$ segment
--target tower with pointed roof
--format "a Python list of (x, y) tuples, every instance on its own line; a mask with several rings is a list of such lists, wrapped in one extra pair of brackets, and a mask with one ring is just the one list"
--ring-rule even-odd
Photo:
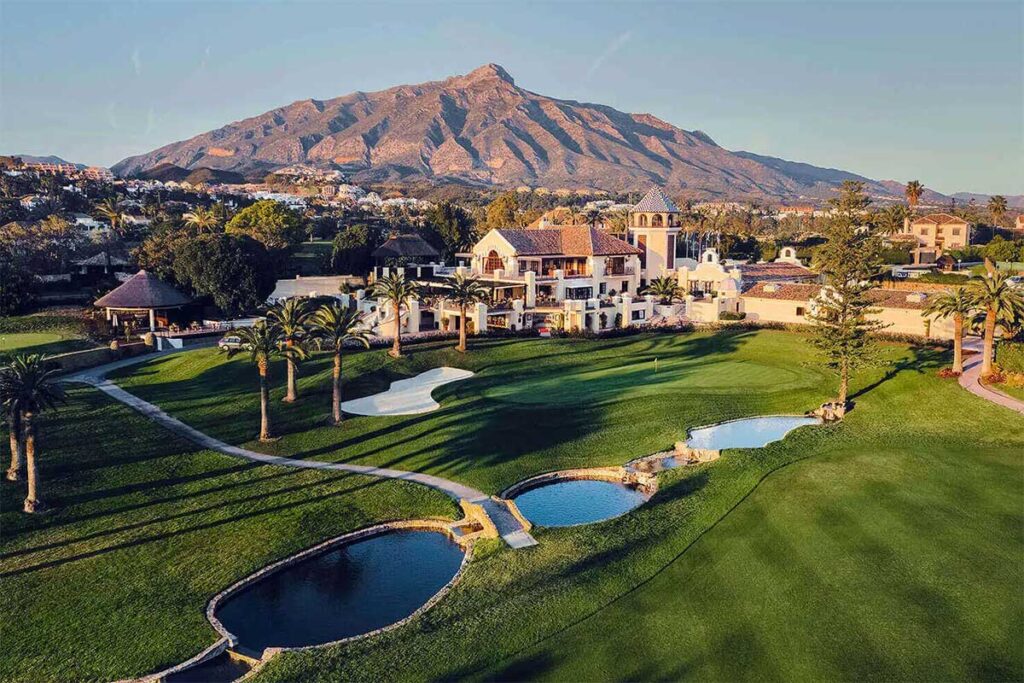
[(641, 277), (644, 284), (656, 278), (673, 273), (676, 267), (676, 247), (680, 230), (680, 211), (673, 201), (657, 187), (652, 187), (640, 201), (629, 210), (629, 241), (641, 250)]

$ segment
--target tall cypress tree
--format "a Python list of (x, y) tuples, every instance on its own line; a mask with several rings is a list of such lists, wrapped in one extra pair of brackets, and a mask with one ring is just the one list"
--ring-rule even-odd
[(884, 323), (867, 319), (868, 314), (875, 312), (867, 295), (872, 286), (870, 279), (879, 270), (881, 241), (861, 224), (866, 222), (866, 208), (871, 202), (864, 192), (863, 182), (845, 181), (838, 198), (829, 202), (833, 210), (826, 227), (826, 242), (815, 252), (814, 267), (824, 277), (824, 287), (812, 304), (809, 316), (814, 325), (812, 343), (818, 350), (826, 366), (839, 376), (838, 403), (846, 405), (851, 371), (871, 363), (872, 348), (870, 333), (885, 327)]

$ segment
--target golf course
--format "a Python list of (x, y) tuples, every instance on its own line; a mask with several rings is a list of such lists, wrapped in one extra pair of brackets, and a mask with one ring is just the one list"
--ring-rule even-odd
[[(1019, 679), (1024, 669), (1024, 424), (1017, 414), (972, 395), (936, 372), (950, 362), (945, 349), (880, 342), (875, 365), (857, 372), (850, 391), (855, 407), (841, 423), (802, 427), (764, 448), (727, 450), (717, 461), (662, 472), (652, 499), (622, 517), (583, 526), (531, 529), (538, 545), (516, 551), (498, 540), (479, 541), (461, 578), (438, 603), (400, 628), (352, 642), (276, 655), (254, 676), (256, 681), (359, 680), (370, 670), (381, 680), (853, 679)], [(8, 655), (0, 660), (0, 680), (113, 680), (142, 676), (187, 660), (218, 638), (203, 612), (212, 595), (270, 563), (354, 529), (400, 519), (457, 519), (461, 512), (445, 494), (416, 484), (335, 471), (261, 465), (198, 448), (93, 388), (75, 386), (67, 404), (41, 421), (39, 443), (42, 492), (55, 511), (38, 517), (19, 514), (21, 489), (3, 481), (0, 609)], [(530, 476), (555, 470), (616, 465), (669, 448), (692, 428), (742, 417), (805, 413), (833, 396), (836, 378), (820, 366), (805, 335), (785, 331), (740, 329), (602, 339), (475, 339), (463, 355), (445, 341), (410, 346), (399, 360), (379, 350), (344, 353), (344, 401), (383, 392), (394, 382), (441, 366), (469, 370), (474, 376), (436, 388), (437, 411), (413, 415), (347, 416), (341, 426), (329, 426), (331, 357), (320, 353), (299, 365), (298, 401), (284, 403), (284, 361), (270, 365), (273, 442), (259, 442), (258, 376), (253, 364), (208, 348), (160, 356), (110, 374), (115, 384), (205, 434), (249, 450), (300, 460), (374, 466), (436, 475), (494, 494)]]

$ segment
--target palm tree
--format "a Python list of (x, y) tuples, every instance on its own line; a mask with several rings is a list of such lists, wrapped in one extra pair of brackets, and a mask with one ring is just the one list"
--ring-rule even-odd
[(308, 334), (306, 323), (310, 313), (304, 300), (296, 298), (291, 298), (277, 304), (268, 310), (267, 317), (271, 324), (277, 327), (280, 332), (284, 345), (282, 353), (285, 357), (287, 365), (287, 389), (283, 402), (294, 402), (297, 397), (296, 379), (298, 362), (305, 359), (307, 355), (305, 344)]
[(282, 354), (283, 343), (280, 329), (264, 320), (259, 320), (251, 327), (235, 330), (241, 342), (240, 347), (227, 349), (228, 356), (231, 357), (240, 353), (248, 353), (250, 361), (257, 367), (260, 379), (261, 424), (259, 441), (268, 441), (272, 439), (269, 415), (269, 368), (271, 359)]
[(403, 273), (395, 272), (376, 281), (372, 288), (373, 295), (379, 299), (384, 299), (392, 304), (394, 311), (394, 340), (392, 348), (388, 354), (396, 358), (401, 357), (401, 310), (418, 292), (417, 285), (405, 278)]
[(14, 403), (14, 385), (8, 367), (4, 366), (0, 371), (0, 407), (7, 416), (10, 443), (11, 463), (6, 475), (8, 480), (17, 481), (21, 478), (24, 467), (24, 453), (22, 445), (21, 418), (21, 413)]
[(23, 510), (28, 513), (38, 512), (46, 508), (39, 495), (39, 478), (36, 447), (37, 426), (36, 417), (45, 410), (54, 408), (65, 401), (65, 393), (56, 380), (58, 368), (45, 362), (41, 354), (19, 354), (14, 357), (2, 373), (3, 394), (6, 398), (5, 407), (20, 413), (20, 433), (25, 460), (28, 488)]
[(905, 189), (905, 195), (907, 200), (911, 215), (913, 215), (917, 205), (924, 192), (925, 188), (919, 181), (914, 180), (907, 183)]
[(199, 207), (193, 211), (182, 215), (187, 226), (197, 229), (199, 233), (212, 232), (220, 223), (220, 217), (214, 209), (210, 208)]
[(954, 352), (953, 371), (959, 374), (963, 372), (963, 337), (965, 320), (969, 320), (977, 308), (976, 296), (966, 287), (961, 286), (940, 295), (929, 302), (922, 315), (926, 317), (933, 316), (940, 318), (952, 317), (954, 324)]
[(336, 425), (342, 422), (341, 400), (342, 390), (341, 378), (342, 362), (342, 354), (346, 341), (353, 340), (369, 348), (368, 332), (363, 325), (363, 315), (353, 307), (343, 306), (338, 300), (322, 305), (311, 317), (314, 338), (321, 349), (329, 349), (333, 354), (332, 389), (332, 423)]
[(893, 204), (883, 209), (875, 215), (875, 223), (880, 234), (889, 236), (894, 235), (902, 231), (904, 227), (905, 219), (909, 216), (909, 212), (907, 208), (900, 204)]
[(683, 292), (676, 279), (670, 276), (660, 276), (652, 280), (648, 288), (644, 290), (644, 294), (649, 294), (658, 298), (661, 304), (670, 304), (673, 300), (681, 298)]
[(461, 318), (461, 323), (459, 331), (459, 340), (456, 350), (463, 353), (467, 352), (467, 313), (469, 307), (487, 299), (489, 295), (488, 290), (475, 278), (467, 276), (462, 273), (456, 273), (450, 283), (449, 290), (444, 293), (444, 298), (458, 306)]
[(105, 247), (105, 271), (109, 274), (111, 266), (111, 260), (110, 251), (114, 238), (120, 239), (123, 235), (124, 229), (124, 215), (123, 208), (119, 200), (114, 197), (109, 197), (98, 204), (95, 209), (97, 217), (108, 222), (110, 226), (108, 238)]
[(1000, 327), (1005, 330), (1014, 328), (1024, 320), (1024, 296), (1007, 281), (1007, 275), (991, 268), (983, 280), (976, 297), (976, 304), (983, 314), (984, 345), (983, 352), (982, 377), (992, 373), (993, 369), (994, 342), (996, 329)]
[(994, 223), (998, 228), (1007, 211), (1008, 205), (1006, 198), (1000, 195), (995, 195), (989, 198), (987, 206), (990, 213)]

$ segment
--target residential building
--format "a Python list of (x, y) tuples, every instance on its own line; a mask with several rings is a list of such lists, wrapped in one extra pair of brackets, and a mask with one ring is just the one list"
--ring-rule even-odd
[[(909, 334), (944, 339), (952, 339), (954, 335), (953, 320), (922, 315), (932, 297), (937, 296), (942, 292), (909, 291), (896, 289), (874, 289), (867, 292), (875, 311), (868, 314), (869, 319), (878, 321), (886, 325), (883, 331), (890, 333)], [(815, 298), (821, 293), (822, 285), (803, 283), (758, 283), (744, 292), (740, 297), (738, 311), (746, 314), (746, 320), (758, 322), (775, 322), (795, 324), (810, 324), (809, 314), (813, 311)]]
[(905, 219), (903, 230), (895, 235), (891, 239), (909, 241), (914, 244), (912, 252), (915, 264), (932, 264), (946, 251), (953, 249), (962, 249), (970, 244), (970, 226), (965, 220), (947, 213), (934, 213), (912, 219)]

